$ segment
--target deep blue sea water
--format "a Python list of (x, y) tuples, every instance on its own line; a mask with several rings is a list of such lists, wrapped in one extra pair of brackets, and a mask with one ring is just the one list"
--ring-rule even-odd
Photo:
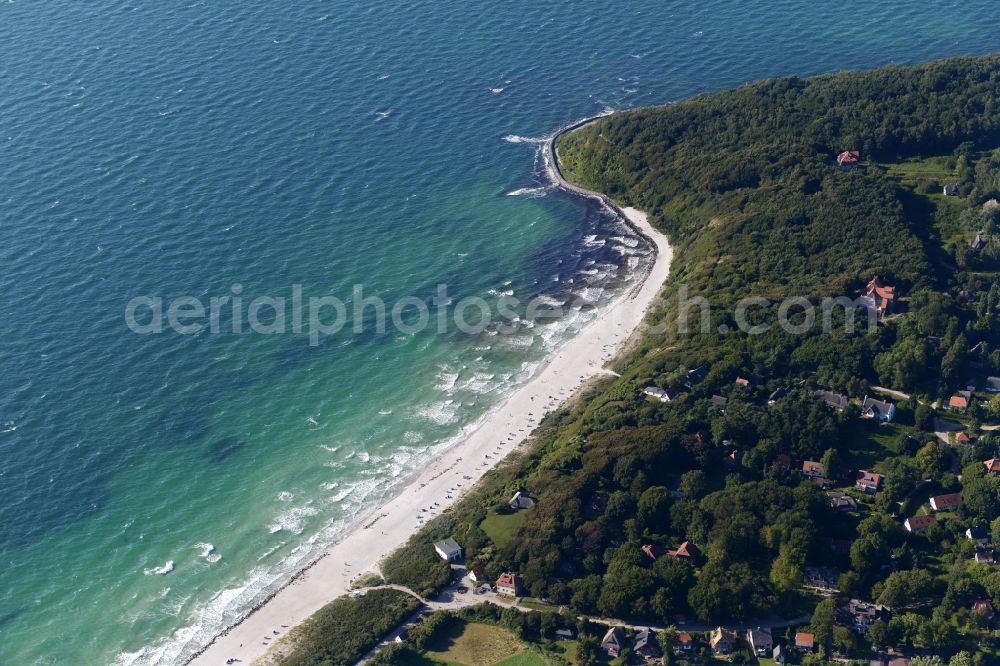
[(587, 203), (539, 187), (536, 139), (575, 119), (610, 108), (660, 103), (772, 75), (805, 74), (990, 52), (1000, 46), (991, 22), (994, 2), (724, 0), (544, 3), (343, 2), (82, 2), (0, 2), (0, 368), (0, 664), (175, 664), (335, 538), (361, 512), (391, 494), (404, 477), (498, 401), (586, 318), (580, 311), (513, 336), (376, 333), (333, 335), (312, 347), (306, 335), (237, 333), (136, 335), (124, 325), (125, 305), (135, 296), (225, 296), (239, 283), (245, 296), (289, 297), (296, 283), (308, 294), (349, 297), (354, 284), (387, 298), (430, 295), (443, 282), (454, 298), (545, 295), (556, 300), (582, 293), (601, 303), (623, 276), (627, 252), (611, 222)]

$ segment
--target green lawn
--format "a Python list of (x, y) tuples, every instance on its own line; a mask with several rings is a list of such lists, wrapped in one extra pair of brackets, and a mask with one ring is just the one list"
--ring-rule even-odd
[(578, 642), (575, 640), (562, 640), (554, 642), (554, 651), (573, 664), (577, 664)]
[(500, 514), (491, 510), (479, 526), (496, 546), (501, 547), (507, 544), (511, 539), (514, 530), (524, 524), (527, 518), (527, 510), (523, 510), (507, 514)]
[[(435, 662), (465, 666), (492, 666), (499, 663), (510, 664), (517, 664), (521, 662), (509, 661), (511, 657), (518, 656), (524, 650), (524, 646), (516, 636), (509, 631), (500, 627), (479, 623), (469, 623), (459, 620), (455, 620), (442, 630), (440, 635), (436, 637), (425, 655)], [(527, 665), (535, 662), (523, 662)]]
[(903, 162), (881, 165), (886, 171), (887, 175), (898, 180), (904, 185), (915, 186), (922, 180), (936, 181), (942, 188), (946, 183), (956, 182), (955, 167), (949, 165), (949, 161), (954, 163), (954, 158), (949, 156), (940, 156), (931, 158), (907, 160)]
[(534, 610), (544, 612), (559, 612), (559, 606), (544, 603), (536, 599), (528, 597), (524, 597), (518, 602), (518, 606), (520, 606)]
[(845, 456), (845, 464), (852, 469), (872, 469), (876, 463), (886, 458), (896, 456), (895, 447), (901, 436), (911, 430), (910, 426), (897, 423), (877, 424), (870, 421), (859, 420), (853, 424), (848, 433), (848, 450)]
[(547, 666), (547, 662), (540, 656), (534, 652), (522, 652), (497, 663), (496, 666)]

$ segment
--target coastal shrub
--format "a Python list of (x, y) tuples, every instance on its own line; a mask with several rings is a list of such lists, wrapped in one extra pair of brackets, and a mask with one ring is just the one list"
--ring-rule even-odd
[(341, 597), (324, 606), (293, 632), (291, 651), (278, 662), (282, 666), (331, 666), (356, 662), (391, 631), (400, 625), (419, 608), (420, 603), (410, 595), (391, 589), (380, 589), (370, 591), (359, 599)]
[(386, 582), (407, 587), (425, 599), (432, 598), (451, 581), (452, 573), (450, 565), (439, 557), (433, 547), (431, 537), (421, 532), (409, 540), (407, 545), (393, 552), (382, 561), (380, 568)]

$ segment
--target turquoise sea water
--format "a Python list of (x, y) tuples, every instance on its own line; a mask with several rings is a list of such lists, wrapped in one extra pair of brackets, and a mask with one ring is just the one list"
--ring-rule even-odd
[(0, 664), (173, 664), (263, 596), (494, 404), (585, 319), (579, 311), (513, 336), (376, 333), (330, 336), (314, 347), (303, 334), (134, 335), (124, 324), (124, 305), (135, 296), (225, 296), (239, 282), (245, 296), (289, 296), (295, 283), (307, 294), (349, 297), (354, 283), (386, 298), (429, 297), (442, 282), (454, 297), (544, 294), (559, 301), (578, 293), (601, 302), (618, 283), (628, 252), (611, 221), (580, 200), (539, 188), (536, 137), (602, 109), (659, 103), (772, 75), (852, 69), (998, 49), (989, 0), (814, 3), (785, 0), (734, 0), (543, 3), (335, 2), (15, 2), (0, 4), (0, 333)]

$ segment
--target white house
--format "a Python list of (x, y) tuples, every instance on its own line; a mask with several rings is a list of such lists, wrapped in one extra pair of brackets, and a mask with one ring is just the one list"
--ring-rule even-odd
[(435, 550), (440, 557), (446, 561), (451, 562), (461, 561), (462, 557), (462, 548), (454, 539), (449, 537), (434, 544)]

